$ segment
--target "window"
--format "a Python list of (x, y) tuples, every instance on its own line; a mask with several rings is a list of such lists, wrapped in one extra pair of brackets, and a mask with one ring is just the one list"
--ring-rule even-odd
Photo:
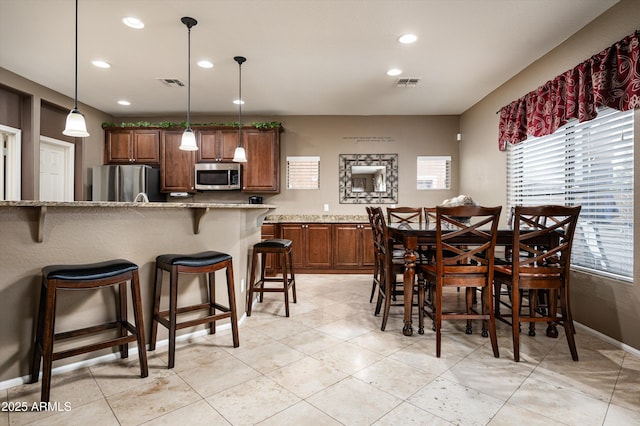
[(451, 160), (451, 156), (417, 156), (417, 190), (439, 190), (450, 189)]
[(287, 156), (287, 189), (319, 189), (319, 174), (320, 156), (310, 156), (306, 157), (302, 156)]
[(574, 120), (551, 135), (538, 138), (530, 138), (519, 144), (509, 146), (507, 152), (507, 200), (509, 209), (515, 205), (559, 204), (564, 205), (581, 205), (582, 209), (574, 238), (571, 265), (577, 269), (628, 281), (632, 281), (633, 269), (633, 239), (634, 189), (633, 185), (634, 165), (634, 110), (623, 112), (606, 108), (593, 120), (581, 123)]

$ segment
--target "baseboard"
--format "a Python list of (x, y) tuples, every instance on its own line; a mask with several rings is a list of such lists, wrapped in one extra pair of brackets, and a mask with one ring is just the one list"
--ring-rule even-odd
[(577, 328), (582, 330), (597, 337), (613, 346), (640, 357), (640, 349), (638, 349), (618, 341), (608, 336), (590, 328), (580, 323), (574, 321), (574, 324)]
[[(88, 367), (118, 359), (120, 356), (118, 352), (108, 354), (56, 367), (52, 369), (52, 376)], [(30, 375), (19, 377), (0, 382), (0, 390), (6, 389), (28, 383), (30, 380)], [(195, 332), (177, 336), (176, 341), (178, 342), (207, 335), (209, 329), (202, 329)], [(156, 348), (163, 347), (168, 345), (168, 339), (164, 339), (156, 343)], [(139, 353), (137, 347), (131, 347), (129, 350), (129, 357), (135, 356)], [(231, 328), (231, 323), (215, 327), (220, 331)], [(245, 321), (246, 313), (238, 320), (238, 325)], [(41, 379), (42, 373), (40, 373), (39, 379)]]

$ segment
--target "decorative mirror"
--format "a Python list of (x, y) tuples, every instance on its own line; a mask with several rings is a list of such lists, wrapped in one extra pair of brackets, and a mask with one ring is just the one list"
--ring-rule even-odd
[(339, 154), (340, 190), (340, 203), (357, 203), (368, 204), (397, 203), (398, 182), (397, 154)]

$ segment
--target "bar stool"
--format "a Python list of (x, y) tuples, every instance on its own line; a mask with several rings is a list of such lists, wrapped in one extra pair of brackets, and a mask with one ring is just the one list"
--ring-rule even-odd
[[(232, 261), (232, 256), (224, 253), (213, 251), (207, 251), (190, 255), (176, 254), (166, 254), (157, 256), (156, 261), (154, 299), (150, 344), (150, 350), (155, 350), (157, 334), (158, 322), (169, 330), (169, 357), (168, 368), (173, 368), (175, 364), (175, 348), (176, 330), (203, 324), (209, 324), (211, 334), (215, 333), (215, 321), (230, 318), (232, 330), (234, 347), (238, 347), (239, 343)], [(178, 274), (207, 274), (209, 301), (198, 304), (177, 308)], [(226, 269), (226, 280), (229, 306), (219, 305), (215, 300), (215, 272), (222, 269)], [(160, 304), (162, 289), (163, 271), (168, 271), (170, 275), (170, 286), (169, 309), (160, 312)], [(176, 315), (205, 309), (209, 310), (207, 316), (178, 323)], [(216, 314), (216, 309), (223, 312)]]
[[(144, 338), (144, 331), (138, 272), (138, 266), (126, 260), (118, 259), (98, 263), (75, 265), (51, 265), (43, 268), (38, 320), (31, 369), (31, 383), (38, 382), (41, 358), (43, 362), (43, 377), (41, 395), (41, 402), (49, 402), (51, 379), (52, 361), (111, 347), (118, 346), (122, 358), (128, 358), (128, 343), (136, 341), (137, 345), (142, 379), (148, 376), (148, 369)], [(109, 286), (118, 286), (118, 299), (116, 303), (117, 320), (112, 322), (59, 333), (55, 333), (55, 319), (58, 290), (86, 290), (104, 288)], [(57, 352), (53, 351), (55, 341), (80, 336), (96, 334), (110, 329), (117, 329), (119, 337), (104, 341), (85, 345)], [(134, 316), (134, 326), (127, 319), (127, 304), (126, 285), (130, 281)]]
[[(249, 284), (248, 305), (247, 316), (251, 316), (254, 292), (260, 293), (259, 301), (263, 302), (263, 294), (266, 292), (284, 292), (285, 308), (286, 317), (289, 317), (289, 298), (288, 289), (292, 288), (293, 302), (297, 303), (294, 271), (293, 267), (292, 250), (292, 241), (287, 239), (268, 239), (254, 244), (253, 249), (251, 275)], [(282, 277), (265, 277), (266, 256), (269, 252), (280, 256), (280, 265), (282, 269)], [(261, 254), (261, 267), (260, 278), (256, 283), (255, 278), (255, 271), (257, 262), (258, 254)], [(282, 288), (275, 288), (271, 287), (265, 288), (264, 284), (270, 282), (282, 282)]]

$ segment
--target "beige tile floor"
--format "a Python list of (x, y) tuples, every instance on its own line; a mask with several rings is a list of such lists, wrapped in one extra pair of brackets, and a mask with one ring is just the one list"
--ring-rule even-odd
[[(401, 308), (394, 308), (385, 333), (379, 330), (381, 319), (373, 316), (373, 305), (369, 304), (370, 276), (361, 275), (298, 275), (298, 303), (291, 307), (291, 318), (285, 318), (281, 294), (269, 294), (240, 327), (240, 348), (233, 348), (228, 330), (179, 343), (174, 370), (166, 370), (166, 345), (149, 354), (150, 377), (141, 380), (136, 356), (54, 376), (51, 400), (69, 404), (71, 410), (18, 413), (0, 412), (0, 425), (221, 425), (370, 425), (450, 424), (473, 425), (640, 425), (640, 358), (609, 345), (579, 328), (576, 336), (580, 361), (572, 362), (563, 333), (558, 339), (547, 338), (542, 331), (537, 337), (522, 336), (522, 363), (513, 362), (509, 327), (499, 322), (500, 359), (493, 358), (488, 339), (464, 333), (463, 322), (444, 324), (442, 359), (435, 358), (435, 336), (429, 328), (424, 335), (403, 336)], [(1, 402), (31, 402), (39, 400), (40, 384), (31, 384), (0, 391)]]

